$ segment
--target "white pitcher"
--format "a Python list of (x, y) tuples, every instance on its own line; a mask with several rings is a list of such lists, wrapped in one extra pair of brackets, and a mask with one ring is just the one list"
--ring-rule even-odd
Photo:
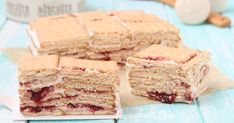
[(216, 12), (224, 12), (227, 8), (227, 6), (228, 0), (210, 0), (211, 4), (211, 11)]
[(187, 24), (199, 24), (205, 21), (208, 17), (210, 13), (211, 9), (211, 5), (210, 0), (176, 0), (175, 8), (177, 16), (178, 16), (181, 21)]

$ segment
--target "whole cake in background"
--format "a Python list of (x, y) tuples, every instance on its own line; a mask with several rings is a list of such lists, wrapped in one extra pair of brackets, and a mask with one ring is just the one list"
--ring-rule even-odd
[(20, 97), (20, 111), (26, 116), (35, 116), (58, 115), (111, 115), (116, 114), (120, 107), (120, 102), (118, 95), (119, 75), (118, 66), (116, 62), (112, 61), (97, 61), (83, 60), (64, 57), (58, 58), (58, 56), (52, 55), (48, 55), (44, 56), (34, 56), (26, 57), (20, 60), (18, 64), (19, 95)]
[(74, 14), (69, 14), (57, 16), (45, 17), (37, 19), (31, 22), (28, 29), (28, 33), (31, 39), (31, 45), (30, 47), (34, 55), (54, 55), (65, 56), (82, 59), (103, 60), (107, 61), (112, 60), (116, 61), (120, 64), (125, 64), (127, 57), (132, 55), (141, 50), (153, 44), (160, 44), (165, 46), (174, 47), (181, 47), (181, 41), (178, 29), (172, 25), (165, 21), (151, 14), (144, 13), (143, 11), (116, 11), (106, 12), (94, 11), (92, 12), (86, 12)]
[(190, 103), (206, 89), (208, 85), (204, 80), (207, 76), (209, 71), (209, 66), (210, 56), (209, 52), (197, 50), (185, 48), (170, 48), (157, 45), (153, 45), (146, 49), (139, 52), (135, 55), (133, 57), (129, 57), (127, 61), (127, 65), (129, 68), (128, 76), (128, 80), (132, 89), (132, 93), (138, 95), (144, 96), (154, 100), (160, 101), (166, 103), (183, 102)]

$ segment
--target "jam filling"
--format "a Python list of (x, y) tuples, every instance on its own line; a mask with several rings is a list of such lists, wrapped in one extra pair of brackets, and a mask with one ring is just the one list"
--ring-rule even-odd
[(90, 111), (93, 112), (100, 110), (103, 110), (104, 108), (100, 106), (96, 106), (91, 104), (84, 104), (78, 103), (74, 104), (71, 103), (67, 104), (67, 107), (72, 108), (89, 108)]
[(180, 85), (186, 88), (186, 89), (190, 88), (190, 85), (184, 82), (179, 83), (182, 84)]
[(36, 103), (39, 103), (40, 104), (42, 99), (46, 96), (47, 96), (49, 92), (53, 91), (54, 87), (53, 89), (53, 86), (48, 86), (50, 87), (44, 87), (37, 91), (30, 90), (26, 90), (31, 93), (31, 98), (30, 99)]
[(117, 62), (117, 65), (122, 67), (126, 65), (126, 62)]
[(95, 52), (98, 54), (100, 54), (104, 56), (104, 58), (97, 59), (99, 60), (108, 61), (112, 60), (110, 56), (111, 52), (112, 53), (123, 51), (129, 51), (135, 49), (133, 48), (121, 48), (120, 50), (108, 51)]
[(170, 59), (162, 56), (154, 57), (147, 56), (149, 57), (145, 57), (144, 59), (148, 60), (161, 61), (165, 61)]
[(29, 109), (29, 112), (38, 113), (42, 111), (43, 109), (52, 111), (53, 110), (55, 109), (55, 106), (28, 106), (24, 107), (20, 107), (20, 111), (25, 111), (23, 110)]
[(153, 92), (147, 92), (148, 95), (150, 99), (157, 100), (157, 101), (161, 101), (161, 102), (170, 104), (174, 102), (175, 102), (175, 101), (177, 94), (171, 93), (173, 94), (170, 94), (163, 92), (160, 93), (156, 91), (151, 91)]
[[(162, 56), (153, 57), (149, 56), (143, 58), (147, 60), (160, 61), (167, 61), (172, 60), (170, 58)], [(191, 55), (190, 55), (189, 59), (188, 59), (184, 61), (179, 62), (179, 63), (184, 64), (188, 62), (193, 59), (193, 58), (197, 56), (197, 54), (195, 53)]]
[(185, 99), (185, 100), (189, 101), (193, 101), (192, 93), (190, 91), (189, 93), (185, 93), (184, 97)]
[(87, 69), (85, 68), (74, 66), (71, 67), (61, 66), (61, 69), (69, 69), (83, 71), (83, 72)]
[(190, 55), (189, 59), (188, 59), (185, 61), (184, 61), (180, 63), (184, 64), (188, 62), (197, 56), (197, 54), (195, 53), (191, 55)]
[(100, 94), (104, 93), (108, 93), (108, 91), (104, 91), (96, 90), (87, 90), (83, 88), (78, 89), (77, 87), (75, 90), (80, 91), (87, 93), (96, 93)]
[(76, 67), (78, 66), (74, 66), (70, 69), (75, 70), (79, 70), (84, 72), (86, 69), (87, 68)]

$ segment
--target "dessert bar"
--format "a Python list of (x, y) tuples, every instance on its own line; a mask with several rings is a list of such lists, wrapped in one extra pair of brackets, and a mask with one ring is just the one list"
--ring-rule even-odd
[(31, 43), (30, 47), (34, 55), (53, 55), (66, 56), (75, 58), (97, 60), (102, 60), (107, 61), (111, 60), (116, 61), (120, 64), (125, 64), (127, 57), (132, 55), (141, 50), (153, 44), (160, 44), (165, 46), (174, 47), (181, 47), (181, 41), (178, 29), (172, 25), (165, 21), (151, 14), (144, 13), (143, 11), (111, 11), (109, 12), (93, 11), (90, 12), (86, 12), (80, 13), (46, 17), (39, 18), (31, 22), (28, 29), (28, 33), (30, 38)]
[[(116, 62), (112, 61), (96, 61), (75, 59), (71, 58), (65, 57), (58, 58), (58, 56), (52, 55), (47, 55), (43, 56), (34, 56), (26, 57), (20, 60), (18, 64), (19, 96), (20, 94), (20, 111), (26, 116), (36, 116), (59, 115), (112, 115), (117, 113), (117, 108), (119, 108), (118, 86), (119, 84), (119, 72), (118, 67)], [(106, 66), (105, 68), (102, 66)]]
[(134, 56), (127, 59), (127, 65), (129, 69), (128, 74), (128, 80), (130, 84), (133, 94), (144, 96), (154, 100), (160, 101), (165, 103), (182, 102), (190, 103), (198, 96), (207, 88), (207, 84), (203, 80), (207, 75), (209, 71), (209, 66), (210, 54), (204, 51), (196, 50), (185, 48), (171, 48), (158, 45), (153, 45), (148, 48), (137, 53)]

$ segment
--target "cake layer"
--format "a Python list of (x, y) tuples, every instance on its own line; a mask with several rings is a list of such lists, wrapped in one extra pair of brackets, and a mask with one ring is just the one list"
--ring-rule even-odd
[[(110, 100), (115, 99), (115, 92), (113, 91), (108, 91), (92, 90), (88, 90), (85, 88), (80, 89), (76, 88), (70, 88), (66, 89), (54, 87), (52, 86), (48, 86), (50, 87), (45, 87), (38, 89), (39, 88), (33, 89), (26, 89), (28, 90), (22, 89), (20, 87), (19, 91), (20, 97), (23, 98), (24, 101), (31, 101), (36, 103), (40, 103), (44, 101), (47, 101), (52, 99), (63, 98), (67, 96), (69, 97), (73, 96), (77, 96), (81, 97), (97, 99), (99, 98), (105, 100), (103, 99)], [(81, 94), (83, 95), (80, 95)]]
[(76, 104), (69, 103), (69, 104), (62, 106), (46, 105), (48, 106), (31, 106), (21, 107), (20, 109), (23, 114), (27, 116), (37, 116), (54, 115), (90, 115), (97, 114), (95, 115), (102, 114), (115, 114), (117, 109), (113, 108), (110, 109), (102, 107), (89, 104), (74, 103)]
[[(74, 59), (66, 57), (62, 57), (60, 58), (59, 69), (62, 70), (75, 70), (80, 68), (84, 68), (85, 69), (80, 71), (89, 72), (89, 70), (86, 70), (86, 68), (92, 70), (90, 69), (97, 70), (99, 72), (114, 72), (118, 71), (119, 68), (118, 67), (116, 64), (116, 62), (112, 61), (96, 61), (88, 60)], [(103, 67), (104, 66), (106, 67)]]
[(94, 99), (90, 97), (88, 98), (78, 96), (80, 95), (75, 95), (73, 96), (68, 96), (61, 98), (51, 99), (47, 101), (44, 101), (40, 103), (35, 103), (31, 101), (24, 101), (20, 103), (21, 108), (22, 107), (27, 106), (40, 106), (49, 105), (60, 106), (65, 105), (69, 103), (86, 103), (90, 104), (104, 107), (109, 108), (114, 108), (116, 106), (115, 103), (115, 99), (111, 100)]
[(58, 63), (58, 56), (52, 55), (49, 55), (47, 56), (29, 57), (25, 57), (21, 59), (18, 63), (19, 74), (18, 72), (18, 74), (19, 76), (24, 75), (24, 76), (27, 75), (29, 76), (37, 74), (37, 76), (44, 76), (52, 74), (55, 74), (56, 72), (57, 67)]
[[(89, 41), (89, 36), (85, 28), (74, 19), (74, 17), (63, 15), (67, 17), (57, 18), (51, 18), (35, 19), (37, 20), (31, 22), (30, 25), (29, 31), (29, 36), (31, 36), (31, 38), (37, 48), (43, 48), (41, 49), (48, 48), (52, 49), (69, 48), (81, 46), (83, 45), (81, 44), (86, 44), (87, 41)], [(37, 36), (38, 40), (34, 40)]]
[(207, 75), (209, 71), (209, 61), (210, 57), (208, 52), (196, 50), (185, 48), (169, 48), (162, 46), (156, 45), (152, 45), (152, 46), (136, 54), (132, 57), (128, 58), (127, 63), (128, 68), (129, 66), (128, 75), (128, 80), (134, 94), (148, 97), (151, 99), (159, 101), (166, 103), (172, 103), (178, 101), (187, 102), (185, 103), (190, 103), (207, 87), (207, 83), (203, 81)]

